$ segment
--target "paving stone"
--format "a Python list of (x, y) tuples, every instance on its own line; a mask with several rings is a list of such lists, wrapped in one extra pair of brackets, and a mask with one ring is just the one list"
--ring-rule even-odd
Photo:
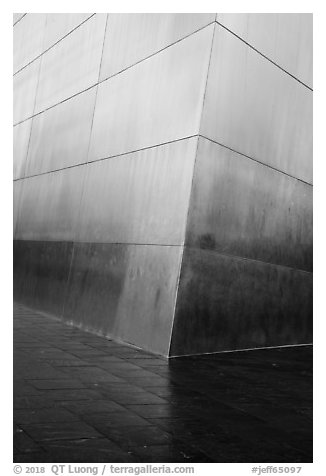
[(59, 402), (62, 407), (66, 408), (70, 411), (75, 413), (81, 415), (87, 414), (88, 415), (100, 413), (100, 414), (107, 413), (112, 413), (124, 411), (124, 407), (113, 401), (107, 400), (94, 400), (96, 401), (88, 400), (83, 401), (61, 401)]
[(21, 426), (24, 431), (32, 437), (35, 441), (39, 442), (49, 440), (61, 440), (85, 438), (94, 438), (102, 436), (101, 434), (92, 427), (84, 422), (79, 421), (77, 422), (72, 421), (64, 423), (62, 422), (35, 424), (22, 424)]
[(107, 413), (100, 416), (95, 413), (86, 415), (88, 414), (83, 415), (84, 420), (93, 426), (103, 434), (108, 435), (111, 428), (116, 427), (120, 428), (124, 427), (127, 433), (130, 427), (135, 427), (150, 426), (150, 422), (138, 415), (137, 415), (130, 411), (124, 410), (123, 412)]
[(28, 383), (33, 386), (37, 389), (41, 390), (45, 390), (68, 389), (76, 389), (85, 388), (84, 384), (81, 381), (77, 380), (68, 379), (64, 380), (53, 379), (49, 380), (43, 379), (42, 380), (38, 379), (39, 380), (28, 380)]
[(48, 409), (26, 410), (15, 410), (15, 419), (17, 424), (26, 424), (58, 422), (63, 422), (74, 421), (78, 420), (75, 414), (62, 408), (56, 407), (46, 408)]
[(32, 452), (41, 451), (42, 449), (30, 436), (19, 427), (16, 427), (14, 430), (13, 440), (14, 448), (14, 452), (21, 453), (28, 453)]
[(57, 461), (68, 462), (133, 462), (134, 460), (128, 452), (123, 450), (113, 442), (106, 438), (98, 438), (86, 439), (82, 438), (82, 439), (59, 441), (51, 441), (47, 444), (46, 449), (51, 455), (55, 463)]
[(207, 462), (254, 462), (303, 463), (312, 461), (312, 348), (308, 346), (189, 357), (168, 360), (82, 331), (20, 305), (14, 307), (14, 420), (17, 424), (14, 434), (14, 462), (156, 462), (192, 463)]

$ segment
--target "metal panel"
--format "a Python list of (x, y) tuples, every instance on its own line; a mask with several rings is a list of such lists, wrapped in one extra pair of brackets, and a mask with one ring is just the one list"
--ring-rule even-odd
[(99, 85), (90, 150), (90, 159), (102, 158), (170, 141), (198, 133), (199, 122), (202, 106), (213, 29), (211, 25), (145, 61)]
[(78, 325), (87, 330), (116, 338), (156, 353), (167, 355), (170, 339), (178, 274), (182, 251), (181, 247), (140, 246), (120, 244), (101, 244), (81, 243), (74, 245), (74, 255), (64, 311), (64, 319), (70, 323)]
[(43, 52), (43, 40), (46, 22), (46, 14), (42, 13), (31, 13), (26, 16), (26, 18), (15, 26), (13, 40), (14, 44), (13, 67), (15, 72), (33, 60)]
[(186, 243), (196, 247), (214, 249), (224, 253), (251, 258), (308, 270), (312, 270), (312, 187), (306, 184), (233, 152), (205, 139), (200, 139), (196, 162), (196, 167), (191, 198)]
[(310, 13), (237, 13), (233, 14), (225, 13), (217, 13), (217, 21), (225, 26), (253, 46), (270, 59), (308, 85), (312, 87), (313, 37), (313, 15)]
[(45, 112), (34, 117), (33, 120), (27, 167), (27, 175), (32, 175), (62, 168), (81, 163), (86, 162), (91, 130), (92, 119), (95, 103), (96, 89), (92, 89), (54, 107)]
[(202, 121), (201, 133), (206, 136), (231, 148), (308, 182), (312, 182), (312, 92), (264, 58), (222, 27), (217, 27), (215, 36)]
[(108, 26), (105, 41), (101, 71), (101, 79), (106, 78), (122, 70), (151, 55), (197, 30), (214, 21), (215, 17), (215, 13), (135, 13), (121, 14), (109, 14)]
[(23, 185), (23, 180), (18, 180), (20, 181), (14, 181), (13, 184), (13, 236), (15, 239), (16, 235), (16, 231), (19, 218), (20, 209), (21, 197)]
[(63, 307), (71, 260), (73, 243), (69, 242), (56, 242), (48, 241), (44, 242), (32, 241), (19, 241), (14, 241), (14, 298), (34, 308), (51, 313), (57, 316), (61, 316)]
[(46, 28), (44, 38), (43, 49), (45, 50), (53, 45), (92, 15), (93, 14), (87, 13), (47, 13)]
[(197, 138), (192, 138), (94, 163), (87, 166), (88, 170), (84, 190), (80, 216), (80, 230), (78, 234), (78, 240), (92, 242), (176, 244), (180, 244), (184, 241), (186, 217), (188, 208), (192, 175), (197, 143)]
[(279, 345), (310, 343), (312, 339), (312, 274), (306, 272), (260, 262), (221, 255), (211, 251), (185, 248), (171, 343), (170, 356)]
[(26, 13), (13, 13), (13, 24), (14, 24), (20, 20), (25, 14)]
[(29, 178), (24, 180), (24, 187), (21, 202), (21, 214), (19, 223), (17, 229), (17, 239), (32, 240), (48, 240), (67, 241), (72, 240), (75, 235), (75, 230), (81, 196), (85, 167), (81, 166), (52, 173)]
[(60, 102), (69, 97), (89, 87), (97, 82), (99, 73), (100, 62), (104, 37), (106, 18), (106, 14), (97, 14), (70, 35), (63, 41), (60, 42), (48, 51), (42, 58), (42, 62), (40, 74), (40, 79), (36, 103), (36, 111), (41, 111)]
[(38, 59), (29, 66), (14, 76), (13, 83), (13, 118), (15, 124), (33, 115), (39, 70), (40, 64), (40, 59)]
[(27, 120), (13, 128), (13, 178), (15, 179), (24, 177), (26, 161), (28, 150), (28, 146), (30, 135), (32, 120)]

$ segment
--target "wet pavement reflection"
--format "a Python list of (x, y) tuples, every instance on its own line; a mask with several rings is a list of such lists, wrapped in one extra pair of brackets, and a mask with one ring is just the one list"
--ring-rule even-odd
[(302, 462), (312, 462), (312, 346), (304, 346), (177, 358), (168, 360), (79, 330), (16, 303), (14, 309), (14, 462)]

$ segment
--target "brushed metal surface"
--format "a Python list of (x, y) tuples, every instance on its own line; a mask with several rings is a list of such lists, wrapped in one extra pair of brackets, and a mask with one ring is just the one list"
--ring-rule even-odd
[(63, 317), (67, 322), (78, 325), (87, 330), (116, 338), (156, 353), (166, 355), (168, 351), (174, 308), (177, 280), (182, 247), (143, 246), (110, 244), (79, 243), (74, 245), (74, 253)]
[(106, 34), (101, 71), (101, 79), (106, 78), (147, 57), (203, 27), (216, 19), (214, 13), (126, 13), (122, 14), (116, 13), (109, 14), (108, 26)]
[(273, 61), (306, 84), (312, 87), (313, 59), (313, 13), (217, 13), (217, 21), (225, 26), (250, 44)]
[(23, 302), (33, 308), (50, 313), (58, 317), (62, 315), (63, 306), (70, 267), (73, 246), (72, 242), (33, 241), (23, 240), (25, 241), (16, 240), (14, 243), (14, 258), (13, 262), (14, 280), (14, 299), (20, 302)]
[(70, 32), (93, 14), (87, 13), (48, 13), (46, 20), (46, 27), (44, 36), (43, 49), (44, 51), (51, 46)]
[(32, 120), (28, 120), (17, 125), (13, 129), (13, 178), (15, 179), (24, 177), (25, 172), (25, 168), (28, 150), (28, 146), (30, 135)]
[(33, 177), (24, 180), (24, 186), (21, 201), (21, 213), (19, 222), (17, 226), (17, 239), (46, 241), (47, 240), (68, 241), (72, 240), (76, 232), (76, 222), (81, 198), (81, 194), (85, 170), (85, 167), (81, 166), (63, 170), (58, 172)]
[(32, 64), (15, 75), (13, 81), (13, 120), (14, 124), (23, 120), (33, 115), (36, 93), (40, 63), (40, 59), (38, 59), (32, 63)]
[(213, 30), (213, 24), (145, 61), (99, 85), (90, 150), (90, 160), (109, 156), (163, 143), (198, 133), (199, 123), (200, 118)]
[(15, 24), (19, 20), (26, 14), (24, 13), (13, 13), (13, 24)]
[(20, 181), (14, 181), (13, 184), (13, 238), (16, 238), (17, 223), (18, 223), (20, 209), (21, 197), (23, 186), (23, 180), (18, 180)]
[(29, 63), (42, 53), (43, 49), (43, 41), (46, 23), (46, 13), (29, 13), (24, 20), (19, 22), (15, 27), (13, 31), (13, 68), (15, 72)]
[(86, 162), (91, 130), (92, 118), (94, 110), (96, 92), (95, 88), (93, 88), (34, 117), (32, 127), (30, 144), (29, 148), (26, 175), (30, 175), (37, 174), (70, 166)]
[(216, 27), (214, 41), (201, 127), (201, 133), (207, 137), (303, 180), (312, 183), (312, 92), (275, 66), (220, 26)]
[(66, 38), (57, 44), (46, 53), (42, 58), (39, 83), (36, 102), (36, 111), (38, 112), (56, 104), (96, 83), (98, 79), (100, 63), (104, 38), (104, 33), (106, 21), (106, 14), (97, 14)]
[(198, 138), (184, 140), (101, 161), (88, 164), (80, 216), (80, 226), (77, 238), (80, 241), (94, 242), (176, 244), (183, 244), (193, 169)]
[(211, 142), (200, 137), (187, 226), (186, 244), (196, 247), (214, 249), (221, 252), (312, 271), (312, 187), (306, 184)]
[(171, 343), (170, 356), (279, 345), (310, 343), (312, 339), (312, 274), (306, 272), (260, 262), (224, 256), (212, 251), (185, 248)]

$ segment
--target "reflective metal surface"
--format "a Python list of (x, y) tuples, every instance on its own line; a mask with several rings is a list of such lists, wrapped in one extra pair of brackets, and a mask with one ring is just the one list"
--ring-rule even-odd
[(26, 13), (13, 13), (13, 24), (14, 24), (20, 20), (25, 14)]
[(217, 21), (225, 26), (253, 46), (270, 59), (308, 85), (312, 88), (312, 74), (313, 52), (312, 48), (313, 32), (313, 15), (310, 13), (237, 13), (233, 14), (225, 13), (217, 13)]
[(289, 76), (221, 27), (217, 26), (215, 36), (202, 120), (201, 131), (203, 135), (296, 177), (308, 182), (312, 182), (312, 92)]
[(84, 21), (92, 15), (89, 13), (48, 13), (46, 20), (46, 26), (43, 45), (43, 50), (45, 50), (51, 46), (70, 32)]
[(74, 245), (74, 254), (64, 311), (64, 319), (87, 330), (116, 338), (156, 353), (167, 355), (169, 346), (175, 299), (178, 274), (182, 251), (182, 247), (156, 246), (140, 246), (120, 244), (103, 244), (81, 243)]
[(38, 59), (31, 64), (31, 65), (24, 69), (16, 75), (13, 80), (13, 120), (14, 124), (27, 118), (33, 115), (38, 77), (40, 63), (40, 59)]
[(48, 51), (42, 58), (41, 70), (36, 103), (36, 111), (39, 112), (79, 92), (96, 83), (98, 79), (106, 19), (106, 14), (97, 14), (66, 38)]
[(222, 255), (211, 251), (185, 248), (171, 343), (170, 356), (269, 346), (308, 343), (312, 341), (312, 274), (280, 266)]
[(75, 235), (76, 223), (81, 196), (85, 167), (77, 167), (34, 177), (24, 180), (24, 186), (21, 201), (21, 211), (20, 218), (17, 228), (17, 239), (28, 240), (35, 240), (68, 241), (73, 239)]
[(16, 234), (17, 224), (19, 219), (20, 205), (21, 201), (21, 197), (24, 181), (20, 180), (18, 181), (14, 181), (13, 184), (13, 238), (16, 239)]
[[(212, 352), (260, 346), (306, 343), (311, 341), (311, 238), (311, 189), (312, 173), (312, 92), (219, 24), (212, 23), (215, 14), (96, 14), (14, 77), (14, 123), (39, 114), (15, 127), (14, 178), (26, 177), (14, 183), (15, 297), (83, 328), (127, 342), (158, 354), (168, 355), (173, 322), (170, 355)], [(263, 28), (256, 25), (256, 17), (244, 14), (241, 21), (224, 13), (222, 19), (247, 41), (303, 80), (309, 68), (310, 40), (303, 46), (310, 27), (291, 22), (290, 16), (281, 21), (261, 17)], [(16, 25), (16, 66), (54, 43), (85, 19), (87, 14), (48, 14), (43, 36), (41, 16), (28, 16)], [(130, 67), (94, 87), (98, 80), (103, 49), (101, 79)], [(182, 260), (183, 242), (187, 240)]]
[(76, 240), (91, 242), (177, 244), (183, 244), (194, 161), (196, 152), (197, 138), (193, 138), (117, 157), (87, 165), (87, 172), (80, 215), (80, 226)]
[(27, 171), (26, 175), (32, 175), (62, 168), (86, 162), (91, 129), (92, 118), (94, 109), (96, 90), (93, 88), (67, 101), (58, 105), (33, 118), (32, 130), (27, 163)]
[(240, 155), (200, 137), (187, 226), (186, 243), (190, 246), (212, 249), (225, 253), (312, 271), (312, 187), (299, 181)]
[(200, 118), (213, 30), (213, 25), (206, 28), (145, 61), (99, 85), (90, 150), (90, 159), (101, 158), (116, 154), (127, 152), (173, 140), (198, 133), (199, 123)]
[(160, 50), (203, 27), (211, 22), (215, 20), (215, 13), (139, 13), (121, 14), (111, 13), (109, 15), (108, 26), (106, 34), (101, 71), (101, 80), (116, 73), (155, 53)]
[(13, 128), (13, 178), (15, 179), (24, 177), (27, 156), (28, 146), (30, 135), (31, 126), (32, 120), (27, 120)]
[(19, 240), (14, 242), (14, 298), (24, 302), (31, 307), (50, 313), (58, 317), (62, 315), (63, 306), (71, 261), (72, 249), (72, 242), (38, 241)]
[(46, 13), (29, 13), (26, 17), (15, 26), (13, 32), (14, 32), (13, 39), (14, 47), (13, 66), (14, 72), (15, 72), (33, 60), (43, 52), (43, 41), (46, 23)]

